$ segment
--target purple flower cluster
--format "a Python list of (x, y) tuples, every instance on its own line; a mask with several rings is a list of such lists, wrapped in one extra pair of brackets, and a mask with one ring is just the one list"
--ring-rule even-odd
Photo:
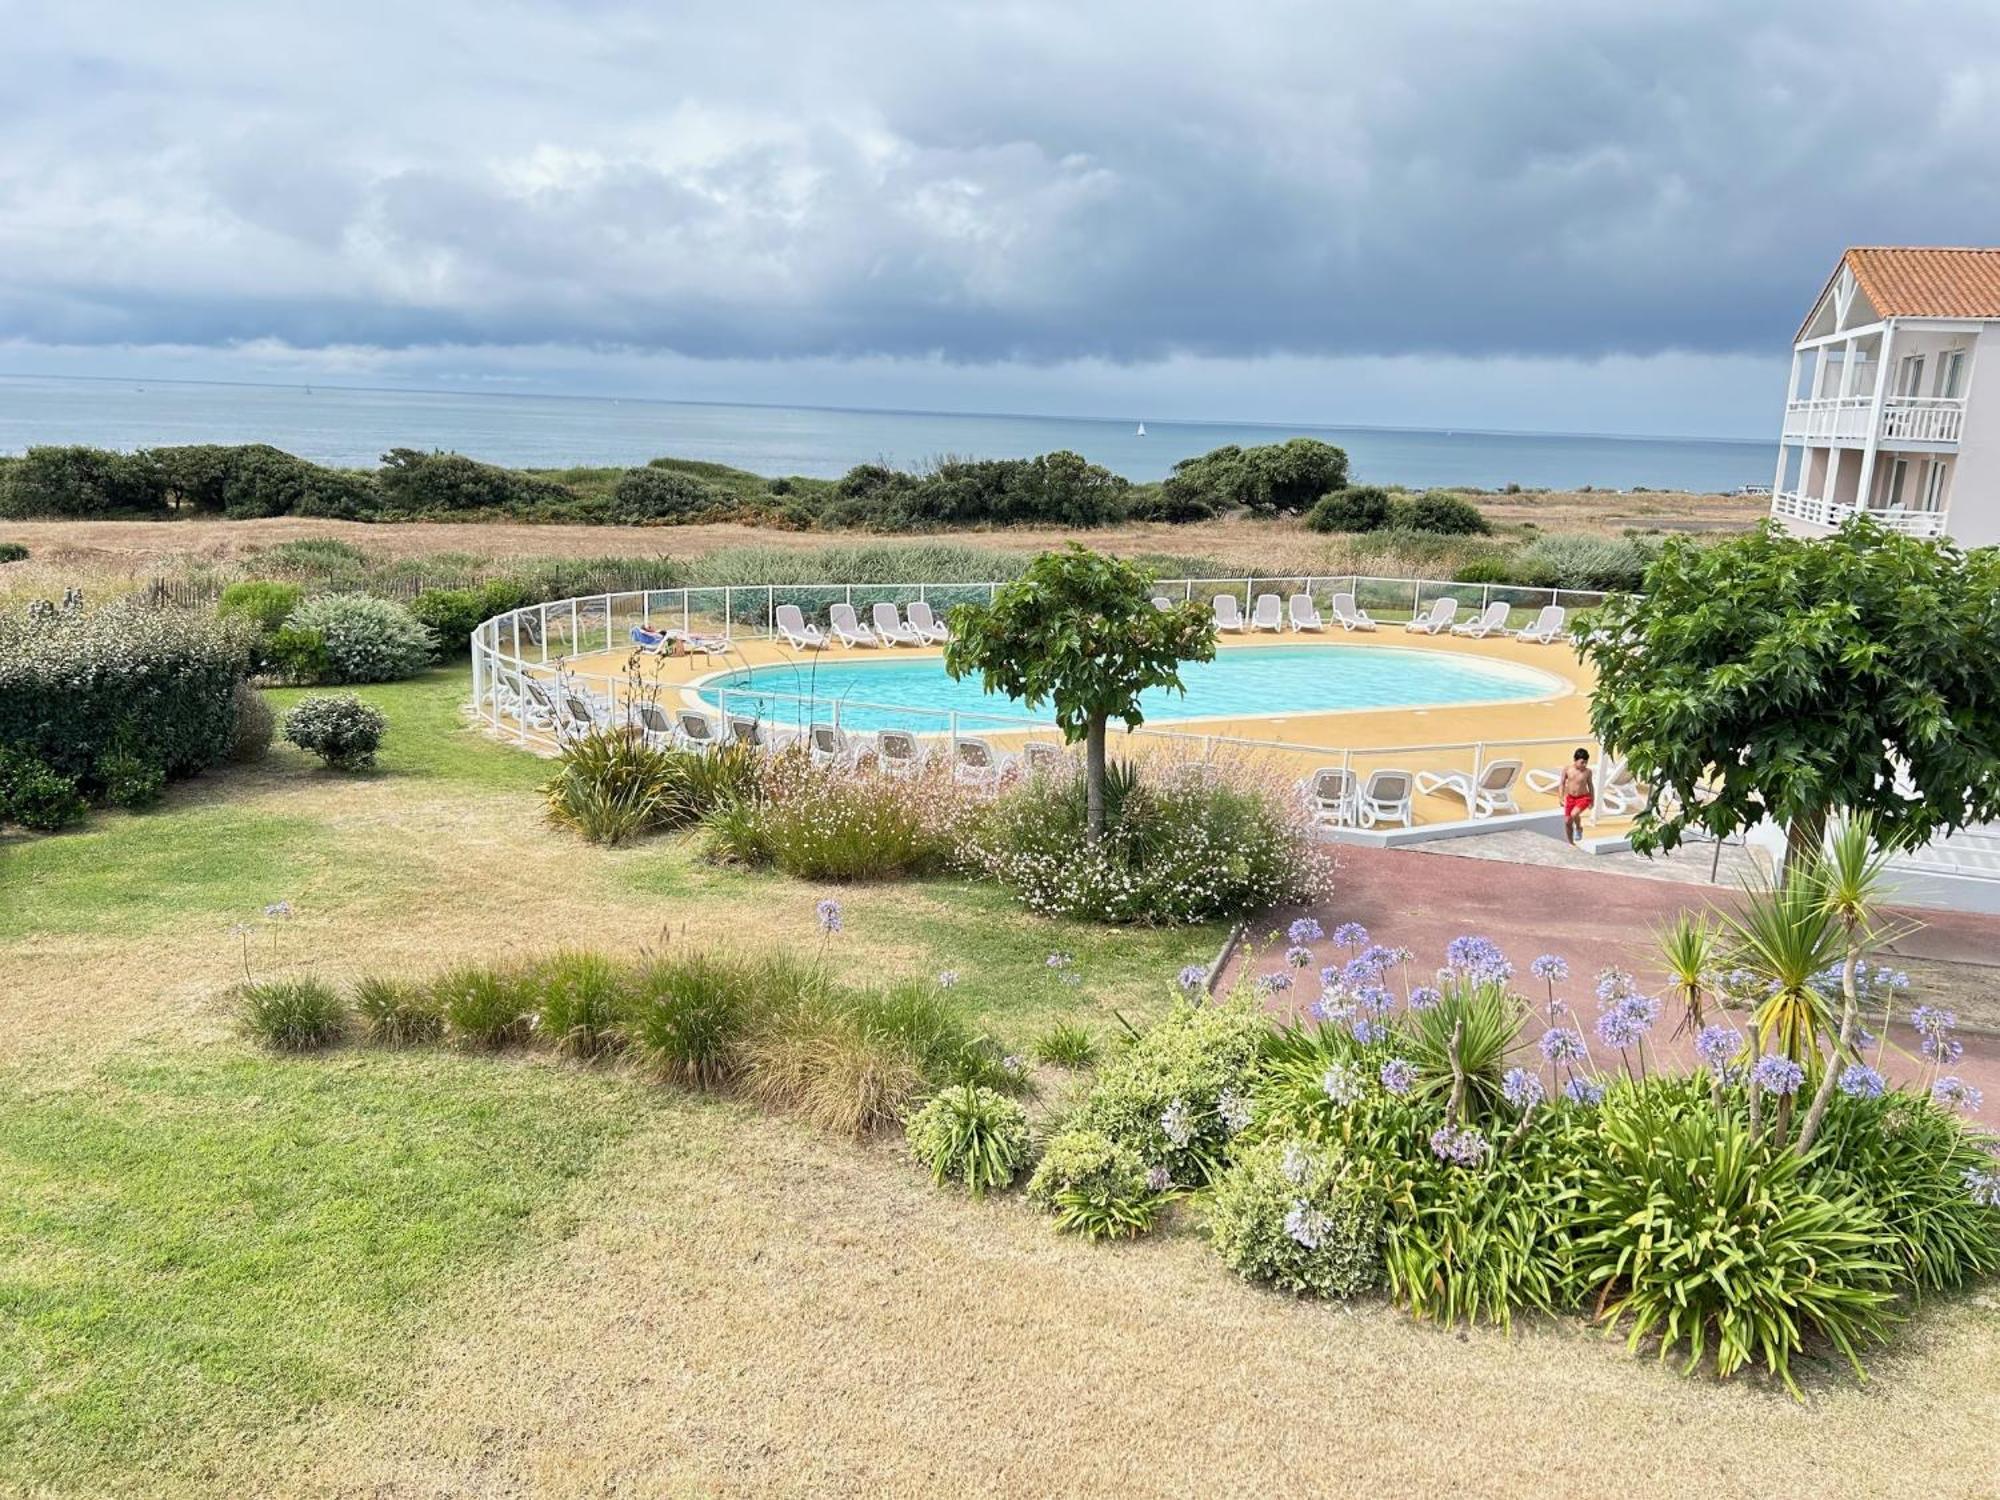
[(1307, 916), (1298, 919), (1291, 923), (1288, 929), (1288, 939), (1293, 946), (1303, 946), (1323, 939), (1325, 935), (1321, 924), (1314, 918)]
[(1366, 947), (1370, 941), (1368, 930), (1359, 923), (1348, 922), (1337, 925), (1333, 932), (1332, 940), (1337, 947), (1356, 950)]
[(1349, 1022), (1350, 1034), (1357, 1043), (1366, 1046), (1385, 1039), (1390, 1035), (1390, 1029), (1387, 1024), (1366, 1015), (1358, 1015)]
[(958, 984), (960, 976), (957, 970), (947, 970), (940, 973), (937, 978), (937, 982), (940, 988), (947, 989), (953, 988)]
[(1426, 1011), (1435, 1007), (1442, 999), (1441, 991), (1434, 986), (1417, 986), (1410, 991), (1407, 1001), (1410, 1011)]
[(1414, 1064), (1402, 1058), (1391, 1058), (1382, 1065), (1379, 1074), (1380, 1081), (1385, 1091), (1398, 1096), (1407, 1095), (1417, 1079), (1418, 1071)]
[(824, 933), (833, 934), (842, 931), (842, 910), (839, 901), (829, 898), (817, 902), (816, 913), (819, 927)]
[(1550, 983), (1559, 982), (1568, 979), (1570, 971), (1567, 962), (1559, 956), (1551, 954), (1545, 954), (1536, 958), (1530, 965), (1531, 974)]
[(1489, 1147), (1485, 1137), (1476, 1129), (1469, 1126), (1456, 1127), (1445, 1125), (1432, 1132), (1430, 1144), (1434, 1154), (1441, 1160), (1464, 1167), (1477, 1167), (1486, 1157)]
[(1596, 1024), (1597, 1034), (1606, 1045), (1622, 1049), (1640, 1044), (1650, 1032), (1658, 1016), (1661, 1006), (1659, 1001), (1631, 993), (1616, 994), (1607, 1000)]
[(1983, 1091), (1955, 1076), (1947, 1075), (1936, 1080), (1931, 1089), (1932, 1100), (1942, 1108), (1954, 1108), (1966, 1113), (1974, 1113), (1980, 1110), (1983, 1102)]
[(1303, 969), (1311, 965), (1314, 956), (1310, 948), (1300, 945), (1296, 945), (1287, 949), (1285, 955), (1287, 963), (1294, 967)]
[(1202, 989), (1206, 984), (1208, 973), (1206, 966), (1198, 964), (1190, 964), (1183, 967), (1177, 976), (1177, 984), (1184, 993), (1191, 995)]
[(1587, 1107), (1593, 1107), (1601, 1103), (1605, 1090), (1602, 1084), (1590, 1078), (1579, 1076), (1571, 1078), (1564, 1086), (1564, 1095), (1570, 1102)]
[(1229, 1089), (1224, 1089), (1217, 1096), (1216, 1111), (1227, 1133), (1234, 1135), (1247, 1128), (1251, 1122), (1252, 1112), (1250, 1101), (1245, 1097)]
[(1163, 1164), (1150, 1169), (1147, 1175), (1147, 1185), (1150, 1192), (1163, 1193), (1169, 1190), (1173, 1185), (1170, 1171)]
[(1987, 1169), (1967, 1168), (1963, 1174), (1963, 1181), (1974, 1204), (1985, 1208), (2000, 1208), (2000, 1169)]
[(1446, 946), (1447, 967), (1477, 980), (1503, 980), (1512, 976), (1513, 968), (1496, 944), (1486, 937), (1468, 935), (1455, 938)]
[(1770, 1054), (1761, 1058), (1752, 1070), (1752, 1078), (1757, 1087), (1769, 1095), (1788, 1096), (1796, 1093), (1804, 1082), (1804, 1071), (1801, 1065), (1780, 1054)]
[(1544, 1059), (1553, 1064), (1572, 1064), (1585, 1060), (1588, 1055), (1588, 1049), (1580, 1032), (1573, 1028), (1565, 1027), (1554, 1027), (1545, 1032), (1540, 1040), (1539, 1047)]
[(1070, 967), (1074, 961), (1071, 955), (1063, 952), (1051, 952), (1045, 960), (1045, 966), (1052, 970), (1061, 970)]
[(1838, 1077), (1837, 1087), (1847, 1097), (1872, 1099), (1879, 1098), (1885, 1093), (1886, 1081), (1878, 1070), (1863, 1064), (1855, 1063), (1844, 1068)]
[(1947, 1032), (1940, 1031), (1923, 1035), (1920, 1041), (1919, 1050), (1926, 1059), (1939, 1064), (1948, 1064), (1957, 1062), (1963, 1054), (1963, 1043)]
[(1741, 1047), (1740, 1038), (1732, 1028), (1722, 1024), (1711, 1024), (1701, 1028), (1694, 1041), (1694, 1048), (1703, 1063), (1715, 1073), (1721, 1074), (1727, 1069)]
[(1286, 991), (1293, 986), (1292, 976), (1282, 971), (1275, 971), (1258, 976), (1255, 988), (1261, 993), (1268, 994)]
[(1543, 1086), (1536, 1074), (1524, 1068), (1516, 1067), (1507, 1070), (1502, 1079), (1502, 1094), (1515, 1108), (1526, 1111), (1542, 1103), (1545, 1097)]
[(1288, 1144), (1280, 1162), (1279, 1170), (1286, 1179), (1296, 1185), (1304, 1182), (1312, 1167), (1312, 1158), (1300, 1143), (1296, 1142)]
[(1955, 1012), (1926, 1004), (1915, 1007), (1910, 1014), (1910, 1024), (1921, 1034), (1927, 1036), (1941, 1035), (1957, 1028), (1958, 1020)]

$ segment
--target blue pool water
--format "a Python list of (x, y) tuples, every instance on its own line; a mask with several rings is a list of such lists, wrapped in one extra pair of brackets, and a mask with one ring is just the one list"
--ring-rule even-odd
[[(1386, 647), (1344, 645), (1225, 648), (1214, 662), (1183, 667), (1186, 695), (1155, 689), (1141, 697), (1148, 723), (1201, 718), (1529, 700), (1553, 696), (1565, 687), (1559, 679), (1531, 668), (1474, 657)], [(699, 690), (710, 706), (751, 713), (767, 723), (796, 725), (830, 717), (837, 702), (842, 726), (864, 731), (893, 727), (924, 731), (944, 730), (954, 710), (968, 732), (997, 725), (994, 717), (1053, 719), (1048, 709), (1029, 714), (1015, 701), (985, 693), (976, 679), (953, 681), (936, 657), (895, 657), (885, 650), (870, 658), (835, 654), (799, 663), (740, 670), (713, 678)]]

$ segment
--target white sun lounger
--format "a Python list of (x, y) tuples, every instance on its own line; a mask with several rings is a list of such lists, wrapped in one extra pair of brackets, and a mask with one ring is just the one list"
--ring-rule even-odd
[(835, 603), (829, 607), (829, 627), (834, 637), (847, 647), (874, 647), (880, 644), (873, 634), (859, 624), (853, 605), (845, 603)]
[(1459, 607), (1458, 601), (1454, 598), (1447, 596), (1435, 600), (1429, 614), (1410, 621), (1405, 626), (1406, 632), (1434, 635), (1448, 631), (1455, 621)]
[(960, 737), (955, 742), (953, 773), (957, 782), (989, 790), (997, 789), (1007, 758), (994, 750), (988, 741), (977, 737)]
[(754, 750), (763, 750), (773, 747), (772, 737), (755, 715), (743, 713), (732, 713), (727, 716), (726, 723), (729, 742)]
[(921, 745), (912, 733), (897, 729), (883, 729), (876, 736), (876, 752), (879, 766), (886, 775), (903, 778), (918, 774), (922, 769), (925, 758)]
[(635, 706), (633, 715), (647, 745), (652, 748), (663, 749), (671, 747), (675, 738), (674, 724), (667, 714), (655, 703), (642, 703)]
[[(1638, 781), (1625, 763), (1614, 757), (1605, 760), (1596, 777), (1595, 808), (1615, 816), (1624, 816), (1638, 811), (1648, 801), (1649, 789)], [(1560, 793), (1563, 771), (1558, 769), (1528, 771), (1523, 779), (1530, 789), (1544, 795), (1556, 795)]]
[(1024, 744), (1022, 752), (1025, 769), (1031, 775), (1061, 769), (1069, 757), (1062, 747), (1042, 741), (1029, 741)]
[(714, 748), (724, 741), (718, 721), (707, 714), (691, 708), (682, 708), (675, 715), (679, 739), (684, 749), (705, 750)]
[(1158, 610), (1163, 612), (1171, 610), (1174, 606), (1174, 602), (1168, 596), (1157, 594), (1151, 596), (1151, 603)]
[(1363, 828), (1372, 828), (1386, 822), (1399, 822), (1408, 827), (1413, 827), (1413, 775), (1405, 770), (1382, 769), (1370, 772), (1357, 797), (1357, 807), (1359, 822)]
[(1330, 610), (1335, 621), (1348, 631), (1374, 631), (1378, 626), (1367, 613), (1359, 608), (1352, 593), (1335, 593), (1330, 600)]
[(1567, 610), (1561, 605), (1551, 604), (1543, 607), (1535, 621), (1514, 633), (1516, 639), (1526, 642), (1541, 644), (1555, 643), (1563, 637)]
[(1351, 771), (1338, 767), (1319, 769), (1310, 780), (1308, 796), (1314, 824), (1332, 826), (1350, 826), (1358, 820), (1357, 782)]
[(775, 610), (775, 626), (779, 635), (794, 648), (808, 650), (823, 649), (828, 643), (825, 633), (816, 625), (805, 621), (800, 607), (794, 604), (780, 604)]
[(923, 643), (916, 632), (903, 622), (896, 604), (884, 601), (875, 603), (871, 611), (873, 630), (884, 645), (918, 645)]
[(948, 626), (936, 617), (931, 605), (925, 601), (920, 600), (910, 604), (907, 609), (908, 624), (922, 641), (928, 644), (944, 644), (951, 638)]
[(1419, 773), (1416, 779), (1417, 792), (1425, 795), (1440, 794), (1455, 796), (1466, 803), (1470, 817), (1480, 818), (1521, 811), (1514, 797), (1514, 788), (1522, 773), (1522, 762), (1517, 759), (1500, 759), (1484, 765), (1476, 780), (1467, 772)]
[(1503, 601), (1492, 601), (1475, 620), (1452, 627), (1452, 635), (1470, 638), (1484, 638), (1498, 634), (1506, 634), (1506, 623), (1509, 613), (1509, 606)]
[(808, 746), (811, 759), (816, 765), (851, 766), (856, 758), (856, 748), (853, 740), (843, 728), (829, 722), (817, 721), (810, 724), (808, 731)]
[(1322, 631), (1326, 626), (1310, 593), (1299, 593), (1290, 596), (1288, 607), (1292, 628), (1299, 631)]
[(1266, 593), (1256, 596), (1251, 622), (1252, 629), (1279, 632), (1283, 630), (1282, 601), (1276, 593)]
[(1240, 632), (1245, 629), (1245, 623), (1236, 599), (1233, 594), (1217, 594), (1211, 602), (1218, 630)]

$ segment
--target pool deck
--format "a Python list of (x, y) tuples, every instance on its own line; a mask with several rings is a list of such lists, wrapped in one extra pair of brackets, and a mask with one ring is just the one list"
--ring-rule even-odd
[[(1152, 722), (1129, 738), (1114, 727), (1112, 753), (1126, 755), (1158, 751), (1208, 752), (1222, 741), (1242, 742), (1230, 749), (1291, 778), (1304, 778), (1321, 767), (1345, 764), (1359, 776), (1387, 767), (1417, 772), (1466, 771), (1511, 755), (1531, 769), (1560, 767), (1573, 745), (1595, 745), (1589, 730), (1589, 692), (1595, 677), (1566, 644), (1535, 645), (1508, 638), (1439, 638), (1407, 633), (1396, 623), (1372, 633), (1294, 632), (1222, 637), (1223, 654), (1252, 647), (1371, 647), (1425, 654), (1444, 653), (1535, 668), (1559, 682), (1549, 697), (1505, 702), (1299, 713), (1275, 705), (1272, 714)], [(777, 665), (809, 667), (816, 656), (831, 660), (942, 658), (937, 648), (847, 648), (835, 645), (816, 653), (755, 637), (734, 639), (720, 656), (657, 657), (622, 649), (582, 653), (567, 658), (562, 666), (600, 691), (635, 674), (644, 691), (657, 691), (662, 707), (701, 706), (697, 685), (717, 674)], [(1417, 796), (1415, 810), (1419, 829), (1466, 822), (1464, 804), (1453, 797)], [(1533, 792), (1522, 783), (1516, 796), (1530, 825), (1547, 826), (1558, 806), (1556, 798)], [(1054, 739), (1053, 728), (1043, 733), (1013, 728), (978, 732), (1001, 749), (1012, 749), (1028, 739)], [(1614, 840), (1625, 826), (1606, 819), (1588, 831)], [(559, 670), (553, 657), (546, 667), (531, 663), (529, 671), (553, 679)]]

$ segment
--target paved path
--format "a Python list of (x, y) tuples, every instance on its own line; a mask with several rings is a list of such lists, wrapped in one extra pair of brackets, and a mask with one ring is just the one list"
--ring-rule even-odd
[[(1335, 897), (1312, 911), (1329, 934), (1340, 922), (1361, 922), (1376, 942), (1413, 949), (1420, 970), (1441, 964), (1446, 943), (1463, 934), (1478, 934), (1495, 940), (1523, 974), (1535, 955), (1555, 952), (1566, 959), (1574, 976), (1565, 990), (1587, 1020), (1596, 1016), (1591, 984), (1599, 970), (1615, 966), (1637, 974), (1643, 988), (1658, 988), (1663, 980), (1653, 956), (1653, 933), (1680, 911), (1714, 910), (1740, 899), (1726, 888), (1592, 868), (1516, 863), (1455, 851), (1469, 839), (1383, 849), (1339, 845)], [(1987, 1028), (1964, 1036), (1966, 1054), (1954, 1071), (1988, 1094), (1981, 1121), (2000, 1120), (2000, 1028), (1993, 1028), (2000, 970), (2000, 917), (1925, 911), (1925, 927), (1896, 946), (1897, 960), (1913, 975), (1909, 1005), (1926, 999), (1958, 1009), (1964, 1024)], [(1299, 912), (1287, 911), (1277, 921), (1279, 936), (1253, 931), (1223, 982), (1281, 966), (1282, 927)], [(1315, 945), (1318, 964), (1339, 957), (1329, 941)], [(1914, 1053), (1914, 1037), (1900, 1027), (1891, 1038)]]

